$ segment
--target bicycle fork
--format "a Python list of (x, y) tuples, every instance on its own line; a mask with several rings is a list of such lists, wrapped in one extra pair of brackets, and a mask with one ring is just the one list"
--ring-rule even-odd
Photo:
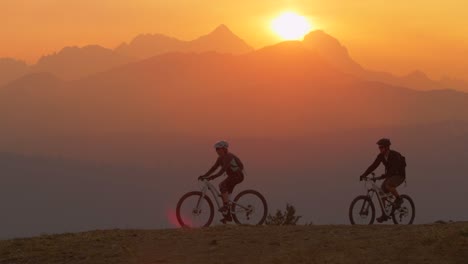
[(202, 193), (197, 202), (196, 206), (194, 210), (194, 213), (198, 214), (199, 212), (200, 214), (201, 207), (206, 193), (207, 187), (205, 187), (201, 190), (201, 194)]
[[(360, 211), (360, 215), (366, 215), (368, 214), (368, 210), (370, 206), (370, 203), (372, 202), (364, 201), (362, 204), (361, 210)], [(372, 196), (368, 193), (367, 197), (372, 201)]]

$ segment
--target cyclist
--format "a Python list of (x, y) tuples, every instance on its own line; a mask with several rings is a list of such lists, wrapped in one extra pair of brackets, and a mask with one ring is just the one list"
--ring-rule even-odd
[[(382, 190), (386, 193), (391, 192), (395, 197), (395, 208), (399, 208), (402, 204), (402, 200), (396, 189), (400, 185), (405, 181), (405, 168), (406, 164), (405, 159), (399, 152), (390, 149), (391, 144), (390, 140), (386, 138), (382, 138), (377, 142), (380, 152), (375, 160), (365, 172), (360, 176), (360, 180), (364, 179), (380, 165), (380, 163), (383, 163), (385, 167), (385, 173), (377, 179), (385, 179), (381, 186)], [(382, 207), (382, 216), (376, 219), (380, 223), (388, 220), (389, 219), (384, 212)]]
[[(229, 202), (231, 193), (236, 185), (243, 181), (244, 177), (243, 169), (244, 169), (243, 163), (241, 161), (237, 156), (233, 154), (228, 151), (229, 143), (223, 140), (216, 143), (214, 146), (218, 155), (218, 157), (215, 163), (209, 171), (203, 175), (198, 178), (203, 179), (212, 180), (226, 173), (227, 174), (227, 178), (219, 184), (220, 191), (222, 195), (223, 207), (219, 210), (223, 212), (224, 218), (220, 221), (224, 223), (232, 220), (230, 212), (230, 207)], [(218, 173), (211, 175), (219, 166), (221, 169)]]

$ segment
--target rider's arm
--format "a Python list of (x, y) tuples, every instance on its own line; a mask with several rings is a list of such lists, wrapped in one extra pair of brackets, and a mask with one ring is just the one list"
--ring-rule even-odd
[(225, 158), (221, 161), (220, 162), (221, 170), (217, 173), (210, 177), (215, 178), (216, 178), (224, 174), (227, 170), (230, 165), (230, 162), (232, 158)]
[(220, 165), (221, 167), (221, 162), (220, 158), (218, 158), (215, 163), (210, 169), (207, 173), (206, 173), (202, 176), (206, 177), (213, 173)]
[(377, 168), (380, 164), (382, 161), (382, 156), (380, 155), (378, 155), (374, 162), (370, 165), (370, 167), (366, 170), (362, 176), (367, 176), (372, 172), (377, 169)]

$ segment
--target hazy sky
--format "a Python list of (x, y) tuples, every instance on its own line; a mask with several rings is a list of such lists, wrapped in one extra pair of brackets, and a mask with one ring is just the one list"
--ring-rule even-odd
[(42, 55), (57, 51), (66, 46), (75, 45), (98, 44), (112, 49), (124, 41), (129, 41), (139, 33), (161, 33), (186, 40), (190, 40), (209, 32), (222, 23), (227, 25), (235, 33), (256, 48), (280, 41), (270, 30), (270, 21), (284, 11), (292, 10), (308, 17), (314, 24), (316, 29), (322, 29), (340, 40), (349, 50), (353, 58), (368, 68), (403, 74), (415, 69), (424, 70), (433, 77), (448, 75), (462, 77), (468, 80), (468, 20), (466, 16), (468, 9), (468, 1), (464, 0), (393, 0), (327, 0), (255, 0), (218, 1), (198, 0), (20, 0), (0, 0), (0, 34), (2, 38), (0, 46), (0, 57), (15, 57), (33, 63)]

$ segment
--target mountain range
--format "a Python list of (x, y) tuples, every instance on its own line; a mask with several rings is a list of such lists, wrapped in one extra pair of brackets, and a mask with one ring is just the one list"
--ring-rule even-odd
[(336, 39), (322, 31), (318, 30), (310, 33), (304, 37), (304, 42), (310, 47), (315, 50), (332, 65), (343, 72), (348, 73), (368, 81), (375, 81), (396, 86), (406, 87), (418, 90), (434, 90), (453, 89), (468, 92), (468, 83), (460, 80), (455, 80), (448, 78), (444, 78), (440, 80), (432, 80), (424, 73), (417, 70), (405, 76), (396, 76), (389, 73), (369, 70), (364, 68), (351, 58), (346, 48)]
[(129, 44), (125, 43), (122, 44), (115, 49), (117, 53), (126, 55), (133, 58), (144, 59), (157, 55), (170, 52), (195, 52), (197, 53), (213, 51), (221, 53), (241, 54), (250, 52), (255, 50), (238, 37), (225, 25), (220, 25), (215, 30), (208, 34), (191, 41), (184, 41), (180, 40), (160, 34), (150, 34), (140, 35), (134, 38)]
[[(122, 66), (75, 81), (64, 81), (47, 72), (29, 75), (12, 82), (0, 89), (0, 148), (10, 151), (62, 152), (66, 150), (73, 153), (90, 151), (89, 144), (98, 144), (104, 152), (100, 158), (117, 154), (108, 152), (106, 147), (122, 144), (145, 145), (159, 137), (189, 134), (208, 137), (221, 134), (239, 137), (266, 136), (276, 138), (302, 137), (337, 130), (392, 126), (421, 125), (449, 121), (468, 121), (468, 94), (451, 90), (419, 91), (403, 87), (365, 80), (338, 70), (304, 42), (294, 41), (282, 43), (242, 55), (211, 53), (168, 53)], [(80, 156), (95, 155), (100, 152), (95, 150)]]
[[(28, 66), (23, 62), (7, 58), (0, 59), (0, 86), (27, 74), (41, 72), (49, 72), (64, 80), (75, 80), (133, 62), (166, 53), (174, 52), (195, 53), (211, 52), (228, 53), (237, 55), (251, 52), (255, 50), (238, 37), (225, 25), (220, 25), (210, 33), (190, 41), (185, 41), (159, 34), (143, 34), (136, 37), (129, 43), (123, 43), (113, 50), (94, 45), (90, 45), (82, 47), (67, 47), (56, 53), (44, 56), (34, 65)], [(378, 72), (365, 69), (351, 58), (346, 48), (336, 39), (322, 31), (318, 30), (306, 35), (303, 42), (309, 47), (314, 50), (332, 66), (345, 73), (351, 74), (365, 80), (373, 81), (420, 90), (432, 90), (451, 89), (463, 91), (468, 91), (468, 83), (461, 80), (446, 78), (439, 80), (432, 80), (422, 72), (416, 71), (401, 77), (383, 72)]]
[(96, 45), (90, 45), (82, 47), (73, 46), (64, 48), (58, 52), (41, 57), (35, 65), (28, 66), (23, 62), (8, 58), (0, 59), (0, 86), (4, 85), (13, 80), (30, 73), (47, 72), (51, 73), (64, 80), (75, 80), (100, 72), (108, 70), (132, 62), (169, 52), (211, 52), (241, 54), (253, 51), (253, 48), (248, 45), (241, 39), (235, 35), (224, 25), (220, 25), (214, 30), (208, 34), (191, 41), (184, 41), (163, 35), (159, 34), (145, 34), (135, 37), (129, 44), (123, 43), (113, 50)]

